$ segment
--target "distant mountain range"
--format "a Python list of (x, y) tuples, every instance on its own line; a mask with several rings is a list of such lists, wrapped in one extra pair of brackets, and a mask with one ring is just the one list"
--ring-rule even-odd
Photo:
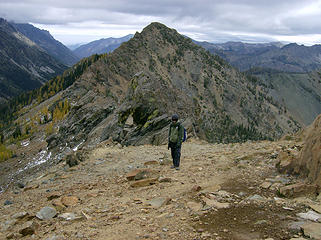
[(119, 47), (122, 43), (127, 41), (131, 39), (134, 35), (130, 34), (120, 38), (105, 38), (91, 42), (87, 44), (82, 45), (77, 48), (73, 50), (74, 54), (78, 56), (80, 58), (88, 57), (94, 54), (98, 54), (107, 53), (112, 51)]
[(294, 43), (283, 45), (280, 43), (254, 44), (238, 42), (229, 42), (221, 44), (217, 44), (205, 42), (195, 42), (209, 51), (214, 54), (217, 54), (226, 60), (232, 65), (236, 67), (241, 71), (246, 71), (255, 67), (268, 68), (283, 72), (300, 73), (304, 73), (320, 69), (321, 67), (321, 45), (308, 46), (300, 45)]
[(39, 46), (45, 50), (48, 54), (55, 58), (62, 63), (68, 66), (71, 66), (78, 62), (81, 59), (75, 55), (72, 51), (60, 42), (53, 38), (48, 31), (39, 29), (30, 24), (22, 24), (12, 23), (13, 26), (21, 33), (37, 44)]
[(48, 80), (63, 72), (67, 67), (49, 54), (41, 47), (17, 30), (16, 26), (8, 22), (4, 19), (0, 18), (0, 62), (1, 66), (0, 71), (0, 102), (8, 100), (8, 99), (21, 93), (39, 87)]

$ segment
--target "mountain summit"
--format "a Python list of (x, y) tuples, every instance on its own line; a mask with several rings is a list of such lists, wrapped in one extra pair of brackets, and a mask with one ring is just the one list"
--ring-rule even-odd
[(276, 105), (266, 93), (264, 87), (258, 86), (256, 80), (241, 74), (219, 57), (212, 55), (188, 39), (162, 24), (153, 22), (140, 33), (136, 33), (132, 39), (122, 45), (111, 54), (103, 55), (94, 63), (68, 88), (61, 95), (64, 99), (68, 99), (72, 106), (64, 121), (59, 124), (59, 131), (47, 138), (50, 149), (62, 144), (73, 148), (81, 144), (96, 144), (109, 138), (126, 145), (136, 145), (148, 143), (158, 144), (166, 142), (169, 117), (174, 112), (178, 113), (183, 123), (191, 134), (196, 135), (211, 142), (233, 142), (254, 139), (274, 138), (298, 128), (298, 124), (288, 116), (280, 106)]

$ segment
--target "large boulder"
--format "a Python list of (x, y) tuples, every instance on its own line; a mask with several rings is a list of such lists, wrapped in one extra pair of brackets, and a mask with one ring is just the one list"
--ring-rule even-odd
[(312, 128), (310, 128), (305, 139), (305, 144), (303, 147), (297, 160), (294, 164), (294, 172), (306, 177), (312, 182), (316, 184), (321, 188), (321, 115), (319, 115), (312, 124)]
[(316, 184), (319, 188), (319, 192), (321, 187), (321, 114), (315, 120), (312, 125), (307, 128), (303, 137), (304, 144), (298, 155), (292, 159), (290, 159), (291, 163), (287, 164), (286, 171), (300, 176), (306, 178), (310, 182)]

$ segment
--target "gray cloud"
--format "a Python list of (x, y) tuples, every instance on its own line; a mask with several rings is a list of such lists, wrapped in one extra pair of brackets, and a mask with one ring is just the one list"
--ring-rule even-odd
[[(159, 21), (185, 34), (198, 39), (216, 42), (224, 40), (265, 41), (284, 39), (289, 35), (293, 39), (303, 39), (307, 40), (311, 39), (310, 43), (320, 41), (321, 35), (321, 0), (267, 0), (201, 0), (197, 1), (185, 0), (165, 0), (161, 1), (145, 0), (120, 0), (116, 1), (98, 0), (45, 0), (0, 0), (0, 16), (17, 22), (30, 22), (48, 28), (54, 36), (62, 36), (63, 30), (71, 37), (77, 35), (79, 39), (87, 33), (93, 34), (100, 30), (109, 37), (113, 34), (132, 33), (141, 29), (153, 21)], [(77, 29), (85, 34), (76, 33)]]

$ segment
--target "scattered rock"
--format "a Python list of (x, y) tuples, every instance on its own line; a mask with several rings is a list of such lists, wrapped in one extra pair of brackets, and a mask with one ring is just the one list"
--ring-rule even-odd
[(152, 161), (148, 161), (144, 163), (144, 166), (154, 165), (158, 165), (159, 163), (159, 162), (155, 160), (150, 160)]
[(192, 211), (197, 212), (201, 210), (202, 209), (202, 205), (201, 203), (193, 202), (187, 202), (187, 204), (186, 204), (188, 208), (190, 208)]
[(165, 182), (172, 182), (172, 179), (168, 177), (161, 177), (157, 180), (162, 183)]
[(48, 194), (47, 198), (49, 201), (57, 198), (61, 197), (61, 193), (57, 192), (50, 192), (52, 193)]
[(315, 211), (319, 213), (321, 213), (321, 205), (313, 204), (309, 204), (310, 207)]
[(131, 171), (126, 174), (126, 178), (128, 181), (139, 180), (144, 179), (142, 178), (147, 178), (147, 175), (153, 170), (149, 169), (146, 169), (147, 168), (143, 169), (135, 169)]
[(10, 205), (14, 204), (13, 203), (13, 201), (8, 200), (7, 199), (4, 203), (5, 206)]
[(263, 201), (267, 200), (263, 197), (259, 195), (256, 194), (247, 198), (246, 199), (246, 200), (253, 201)]
[(50, 237), (45, 240), (63, 240), (64, 238), (65, 237), (61, 236), (54, 235)]
[(303, 219), (314, 221), (319, 221), (317, 220), (321, 218), (321, 214), (319, 214), (313, 211), (309, 211), (306, 213), (298, 213), (297, 216)]
[(311, 195), (316, 195), (317, 191), (317, 186), (313, 184), (295, 183), (297, 184), (288, 185), (280, 188), (280, 194), (288, 198)]
[(19, 239), (24, 237), (22, 234), (18, 233), (9, 233), (6, 237), (6, 239)]
[(202, 188), (202, 187), (198, 185), (194, 185), (192, 188), (193, 193), (194, 192), (197, 192), (201, 190)]
[(158, 182), (158, 178), (146, 178), (148, 179), (144, 179), (136, 181), (130, 184), (130, 186), (135, 188), (136, 187), (141, 187), (153, 185), (157, 183)]
[(202, 199), (206, 204), (207, 205), (211, 207), (218, 208), (216, 209), (229, 208), (230, 206), (230, 204), (228, 203), (221, 203), (215, 200), (206, 198), (207, 197), (203, 197)]
[(61, 202), (64, 206), (68, 207), (72, 206), (76, 206), (79, 202), (79, 198), (75, 196), (65, 196), (61, 198)]
[(13, 220), (8, 220), (2, 223), (1, 224), (1, 231), (4, 232), (12, 229), (15, 224), (17, 223), (17, 219), (11, 219)]
[(56, 208), (55, 209), (60, 212), (64, 210), (66, 207), (67, 206), (63, 205), (60, 199), (55, 199), (52, 201), (52, 205)]
[(26, 212), (24, 210), (23, 212), (19, 212), (13, 215), (12, 218), (15, 219), (22, 219), (30, 215)]
[(304, 235), (310, 237), (308, 238), (317, 239), (321, 239), (321, 223), (305, 223), (302, 227), (302, 228)]
[(155, 198), (151, 200), (146, 202), (146, 204), (152, 206), (154, 208), (159, 208), (169, 203), (171, 199), (170, 198), (160, 197), (159, 198)]
[(272, 183), (270, 182), (263, 182), (260, 186), (261, 188), (268, 189), (271, 187)]
[(33, 221), (29, 221), (25, 223), (19, 228), (18, 232), (24, 236), (31, 235), (33, 235), (38, 227), (39, 227), (39, 224)]
[(55, 208), (49, 207), (45, 207), (41, 209), (36, 215), (36, 217), (42, 220), (49, 220), (56, 216), (57, 214), (57, 212)]
[(284, 150), (286, 151), (282, 151), (278, 154), (276, 166), (279, 172), (284, 173), (289, 173), (291, 168), (291, 164), (292, 162), (295, 158), (298, 153), (299, 152), (294, 152), (290, 150)]
[(69, 167), (73, 167), (79, 164), (78, 158), (77, 157), (75, 153), (74, 152), (72, 153), (67, 155), (66, 158), (66, 163)]
[(25, 184), (21, 182), (17, 182), (16, 185), (17, 187), (22, 189), (23, 188), (25, 187)]
[(65, 213), (58, 215), (58, 218), (68, 221), (72, 221), (78, 219), (82, 218), (81, 217), (77, 217), (74, 213)]

